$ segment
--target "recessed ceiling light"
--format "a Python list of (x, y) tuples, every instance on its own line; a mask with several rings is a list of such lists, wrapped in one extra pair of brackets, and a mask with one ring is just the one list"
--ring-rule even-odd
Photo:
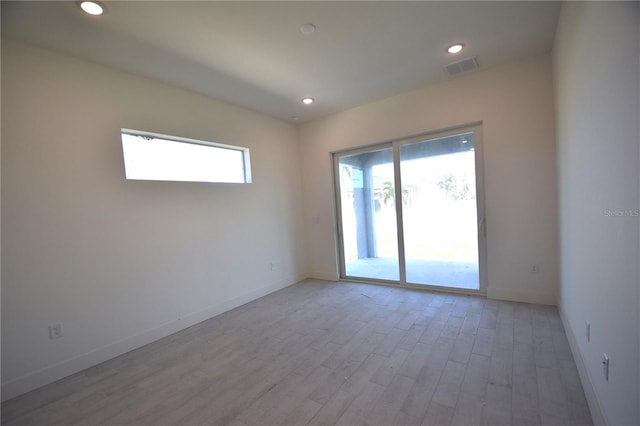
[(465, 46), (465, 45), (461, 43), (457, 43), (452, 45), (447, 48), (447, 52), (452, 54), (459, 53)]
[(96, 16), (101, 15), (105, 12), (106, 8), (103, 4), (97, 1), (81, 1), (77, 3), (81, 9), (88, 14)]
[(308, 97), (306, 97), (301, 100), (303, 104), (308, 105), (312, 104), (314, 102), (314, 98)]
[(305, 24), (300, 27), (300, 30), (302, 34), (309, 35), (313, 33), (316, 29), (315, 25), (308, 23), (310, 24)]

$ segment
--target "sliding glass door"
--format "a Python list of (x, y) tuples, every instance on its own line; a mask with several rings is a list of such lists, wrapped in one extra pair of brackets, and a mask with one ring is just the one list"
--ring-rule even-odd
[(483, 291), (484, 257), (484, 231), (481, 162), (481, 135), (479, 125), (410, 139), (394, 141), (368, 148), (334, 154), (339, 223), (341, 274), (343, 278), (378, 280), (405, 285), (424, 285), (476, 291)]
[(404, 203), (402, 211), (403, 217), (406, 266), (406, 281), (410, 283), (426, 284), (479, 290), (478, 231), (478, 226), (475, 166), (475, 150), (473, 133), (458, 135), (407, 144), (400, 146), (400, 166), (403, 188), (411, 202)]
[(348, 276), (399, 281), (399, 268), (396, 211), (391, 196), (395, 186), (392, 148), (382, 149), (372, 149), (365, 152), (341, 156), (338, 159), (344, 266), (344, 275)]

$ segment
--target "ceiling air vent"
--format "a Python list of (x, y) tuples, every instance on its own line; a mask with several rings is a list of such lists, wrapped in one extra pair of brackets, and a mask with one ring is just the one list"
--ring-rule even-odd
[(478, 69), (478, 64), (475, 57), (470, 57), (472, 58), (463, 59), (459, 61), (449, 64), (444, 67), (447, 74), (453, 76), (461, 73), (470, 71)]

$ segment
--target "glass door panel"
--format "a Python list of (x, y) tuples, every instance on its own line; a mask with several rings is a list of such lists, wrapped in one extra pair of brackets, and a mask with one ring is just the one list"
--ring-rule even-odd
[(352, 155), (338, 156), (337, 161), (341, 219), (340, 227), (342, 243), (342, 252), (343, 272), (344, 276), (399, 281), (398, 245), (395, 200), (395, 184), (392, 148), (374, 150)]
[(407, 283), (432, 285), (479, 290), (478, 225), (474, 135), (473, 132), (402, 145), (399, 149), (402, 190), (402, 213), (405, 262)]

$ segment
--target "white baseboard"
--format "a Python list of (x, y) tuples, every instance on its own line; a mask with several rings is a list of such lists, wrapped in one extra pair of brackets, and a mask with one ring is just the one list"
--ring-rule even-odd
[(95, 349), (87, 353), (81, 354), (53, 365), (51, 365), (1, 384), (1, 391), (2, 401), (10, 399), (108, 360), (194, 325), (256, 299), (293, 284), (287, 285), (271, 285), (260, 288), (231, 299), (219, 302), (199, 311), (188, 314), (154, 328)]
[(487, 289), (487, 297), (491, 299), (505, 300), (508, 301), (539, 304), (550, 305), (556, 306), (557, 302), (556, 297), (557, 296), (543, 293), (516, 290), (502, 289), (495, 289), (490, 286)]
[(588, 371), (585, 366), (585, 364), (574, 333), (562, 309), (558, 307), (559, 312), (571, 350), (585, 394), (586, 399), (590, 410), (594, 426), (604, 426), (608, 424), (594, 388)]
[(339, 276), (338, 274), (315, 271), (310, 273), (306, 276), (311, 279), (315, 279), (327, 281), (334, 281), (334, 282), (339, 280)]

